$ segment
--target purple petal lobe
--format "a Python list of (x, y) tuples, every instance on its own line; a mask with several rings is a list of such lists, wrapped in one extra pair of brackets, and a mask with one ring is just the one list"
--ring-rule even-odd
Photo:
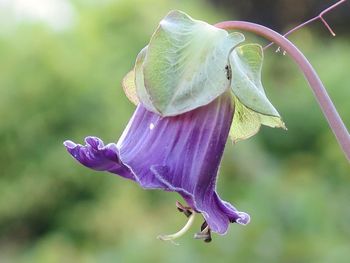
[(171, 117), (162, 117), (145, 109), (142, 105), (138, 106), (117, 144), (109, 144), (105, 146), (101, 140), (95, 137), (87, 137), (85, 146), (78, 145), (70, 141), (65, 141), (65, 146), (72, 156), (84, 165), (93, 169), (108, 171), (136, 181), (144, 188), (149, 189), (156, 188), (168, 191), (177, 191), (195, 211), (202, 213), (211, 230), (220, 234), (226, 234), (230, 221), (246, 225), (249, 221), (249, 215), (239, 211), (230, 204), (220, 199), (216, 191), (216, 178), (231, 124), (233, 113), (232, 97), (228, 94), (223, 94), (211, 103), (180, 115)]
[(115, 144), (112, 143), (105, 146), (100, 138), (94, 137), (87, 137), (85, 140), (86, 144), (85, 146), (78, 144), (68, 140), (64, 142), (64, 145), (70, 154), (77, 160), (82, 164), (87, 167), (100, 171), (108, 171), (112, 173), (117, 174), (123, 177), (134, 180), (134, 176), (126, 166), (121, 163), (118, 154), (118, 150)]

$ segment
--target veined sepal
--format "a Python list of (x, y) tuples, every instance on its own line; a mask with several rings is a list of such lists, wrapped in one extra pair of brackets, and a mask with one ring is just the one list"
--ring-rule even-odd
[[(132, 85), (126, 80), (123, 85), (127, 95), (133, 94), (128, 91), (128, 86), (136, 88), (138, 100), (148, 109), (163, 116), (175, 116), (208, 104), (230, 88), (230, 81), (227, 77), (226, 70), (229, 55), (235, 46), (244, 41), (244, 36), (240, 33), (230, 33), (201, 21), (195, 20), (184, 13), (179, 11), (171, 11), (160, 23), (147, 46), (139, 53), (134, 69), (135, 81)], [(131, 100), (136, 101), (133, 96)]]
[(122, 81), (122, 85), (124, 92), (126, 96), (129, 100), (131, 102), (135, 105), (139, 105), (139, 101), (136, 90), (135, 77), (135, 73), (134, 69), (133, 69), (126, 74)]
[(229, 135), (231, 139), (234, 143), (247, 139), (257, 134), (260, 129), (261, 125), (268, 126), (274, 128), (280, 128), (287, 129), (284, 123), (280, 117), (272, 116), (265, 115), (254, 111), (248, 108), (243, 104), (239, 100), (236, 96), (233, 96), (234, 106), (235, 106), (235, 110), (231, 126)]
[(129, 100), (136, 104), (141, 103), (145, 108), (162, 116), (172, 116), (181, 114), (207, 104), (226, 91), (231, 90), (236, 109), (232, 124), (230, 135), (234, 142), (246, 139), (257, 133), (262, 125), (287, 129), (278, 112), (267, 98), (261, 82), (261, 72), (263, 60), (263, 51), (260, 45), (254, 44), (236, 46), (244, 40), (244, 36), (238, 32), (230, 34), (224, 30), (216, 28), (204, 22), (193, 19), (181, 11), (171, 11), (160, 23), (149, 44), (141, 50), (137, 57), (134, 69), (126, 75), (123, 81), (124, 90)]
[(229, 57), (232, 77), (231, 85), (231, 89), (235, 106), (235, 112), (231, 126), (230, 135), (231, 139), (236, 142), (250, 138), (257, 133), (262, 125), (268, 126), (270, 127), (287, 129), (278, 112), (268, 99), (263, 88), (261, 80), (261, 73), (263, 61), (263, 51), (261, 46), (257, 44), (247, 44), (238, 47), (233, 50)]

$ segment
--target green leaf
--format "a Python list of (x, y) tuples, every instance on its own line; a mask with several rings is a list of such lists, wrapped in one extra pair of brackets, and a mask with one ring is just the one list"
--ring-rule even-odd
[(262, 124), (270, 127), (277, 128), (281, 128), (286, 129), (284, 122), (278, 117), (265, 115), (255, 112), (247, 107), (241, 103), (237, 97), (234, 97), (235, 112), (231, 126), (230, 133), (230, 137), (233, 141), (235, 143), (239, 141), (247, 139), (251, 137), (256, 134), (259, 130)]
[(215, 27), (204, 22), (193, 19), (184, 13), (179, 11), (172, 11), (161, 21), (159, 26), (151, 38), (143, 65), (144, 81), (144, 88), (139, 89), (138, 84), (136, 83), (138, 95), (142, 103), (149, 109), (152, 107), (160, 114), (164, 116), (171, 116), (180, 114), (191, 110), (209, 103), (229, 88), (230, 81), (227, 77), (225, 68), (228, 63), (229, 54), (233, 48), (244, 40), (244, 36), (239, 33), (234, 33), (230, 34), (226, 31)]
[(246, 44), (248, 45), (243, 45), (234, 49), (229, 58), (232, 75), (231, 87), (234, 94), (245, 106), (256, 112), (261, 114), (279, 117), (280, 115), (267, 98), (261, 82), (261, 72), (263, 60), (263, 51), (260, 45), (254, 44)]

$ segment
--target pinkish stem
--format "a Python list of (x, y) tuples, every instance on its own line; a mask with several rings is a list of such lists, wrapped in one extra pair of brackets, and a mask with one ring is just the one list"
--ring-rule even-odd
[(312, 66), (299, 49), (285, 37), (269, 28), (258, 24), (242, 21), (224, 21), (215, 25), (216, 27), (228, 30), (241, 30), (251, 32), (261, 36), (275, 43), (288, 53), (298, 65), (303, 72), (309, 84), (312, 89), (317, 100), (337, 140), (344, 152), (348, 160), (350, 161), (350, 136), (345, 125), (339, 115), (320, 79)]

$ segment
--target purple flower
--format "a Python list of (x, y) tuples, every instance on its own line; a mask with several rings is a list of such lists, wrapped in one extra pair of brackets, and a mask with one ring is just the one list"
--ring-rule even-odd
[(205, 220), (202, 230), (206, 229), (207, 235), (211, 231), (221, 234), (226, 234), (229, 224), (234, 222), (245, 225), (249, 222), (249, 215), (239, 211), (230, 204), (220, 199), (216, 191), (216, 177), (233, 117), (234, 109), (231, 95), (227, 92), (209, 104), (177, 116), (169, 117), (162, 117), (146, 109), (140, 103), (117, 144), (111, 143), (105, 145), (98, 137), (86, 137), (85, 146), (66, 140), (64, 144), (71, 155), (83, 165), (98, 171), (107, 171), (135, 181), (145, 189), (162, 189), (166, 191), (176, 191), (183, 197), (189, 206), (187, 210), (183, 207), (178, 208), (189, 215), (195, 212), (202, 214)]

